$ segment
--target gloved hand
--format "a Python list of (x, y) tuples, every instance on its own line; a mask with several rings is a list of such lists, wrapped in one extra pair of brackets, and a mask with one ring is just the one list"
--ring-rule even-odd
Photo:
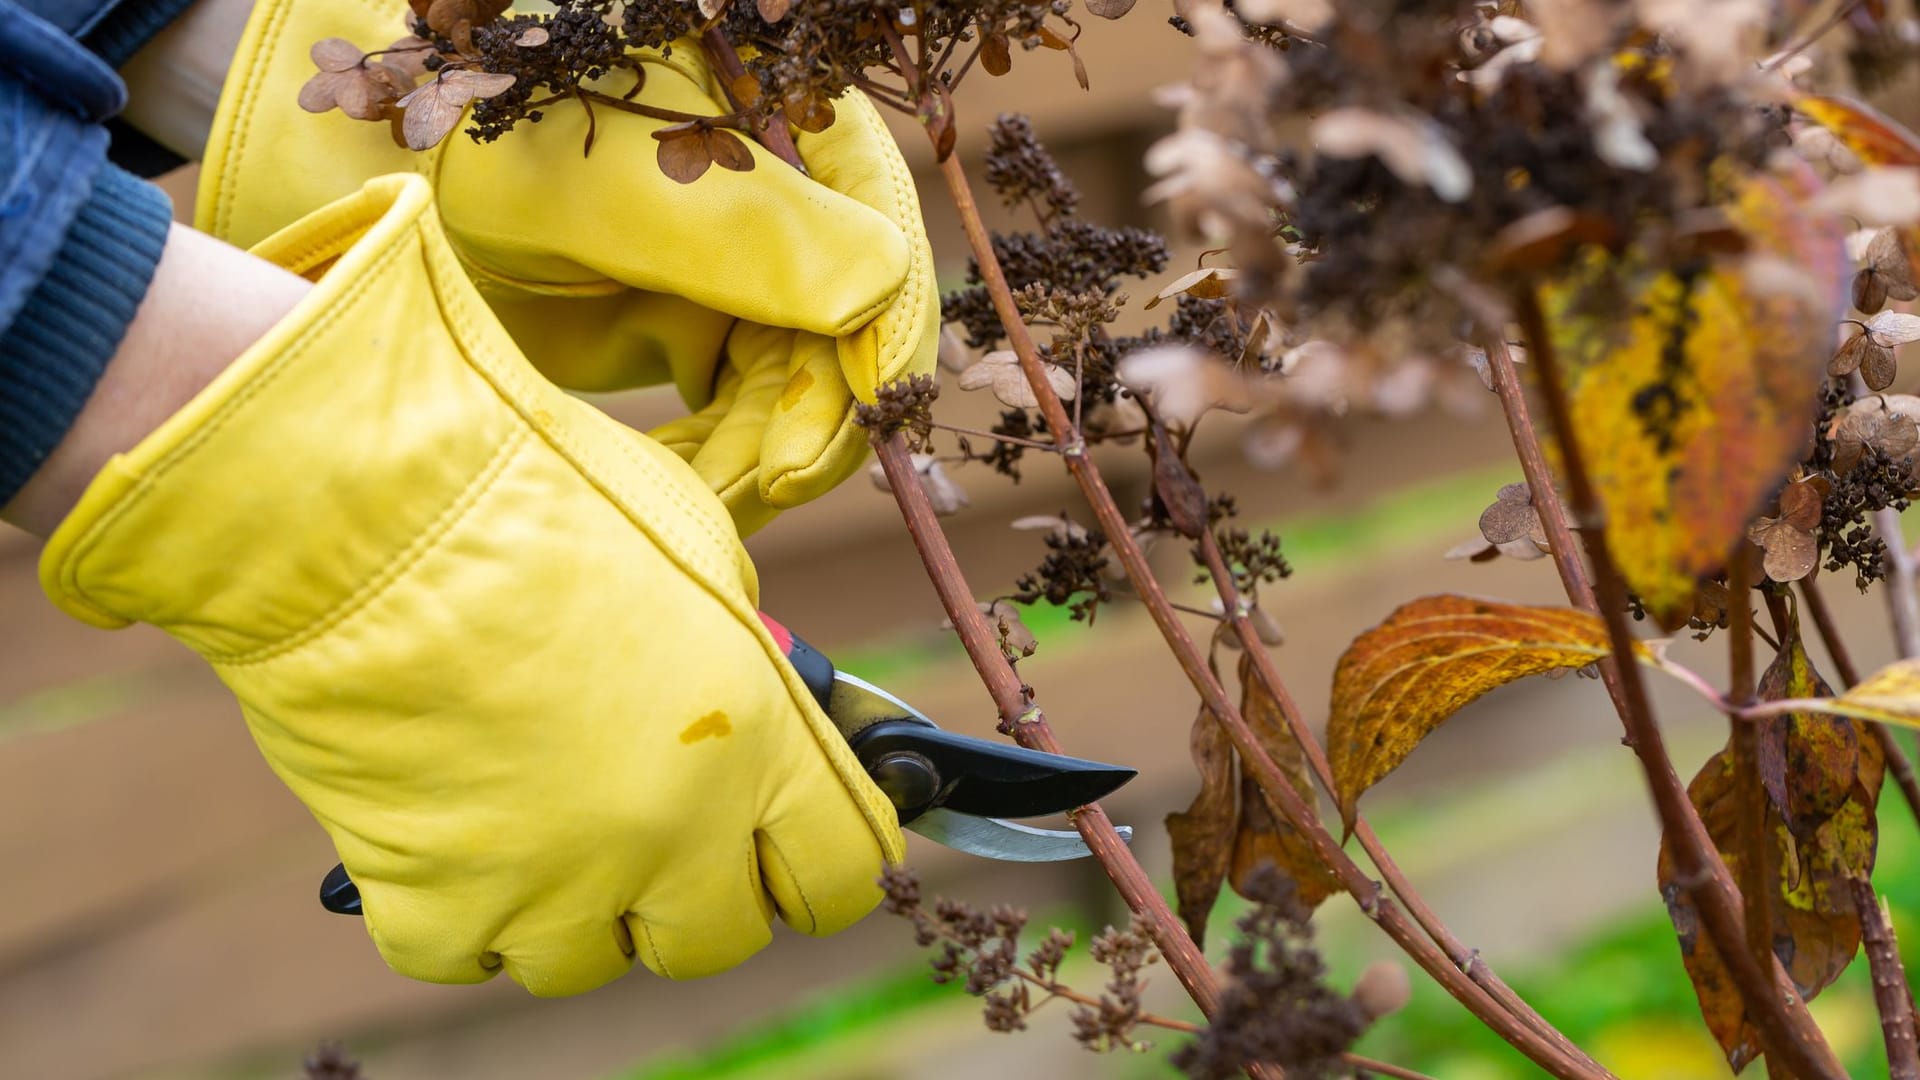
[(903, 853), (894, 813), (756, 618), (757, 581), (723, 508), (683, 461), (541, 379), (478, 298), (438, 225), (425, 179), (381, 178), (262, 243), (255, 253), (318, 280), (308, 297), (210, 386), (133, 450), (110, 460), (48, 543), (40, 568), (45, 591), (69, 613), (100, 626), (153, 622), (202, 653), (236, 695), (265, 758), (326, 828), (363, 896), (367, 927), (388, 964), (406, 975), (439, 982), (480, 982), (501, 968), (538, 995), (583, 992), (628, 970), (633, 958), (672, 978), (700, 976), (734, 965), (769, 941), (772, 913), (809, 934), (834, 933), (877, 904), (876, 874)]
[[(864, 432), (850, 424), (854, 399), (872, 402), (877, 384), (932, 368), (940, 320), (932, 262), (910, 173), (873, 106), (857, 93), (836, 102), (838, 120), (823, 133), (796, 136), (812, 180), (753, 145), (756, 167), (745, 174), (714, 167), (690, 186), (667, 179), (656, 165), (658, 121), (601, 107), (591, 156), (582, 157), (588, 115), (577, 103), (559, 103), (493, 144), (478, 145), (458, 130), (429, 153), (396, 148), (385, 125), (301, 110), (298, 89), (316, 70), (308, 48), (330, 36), (377, 48), (405, 31), (407, 6), (402, 0), (330, 3), (260, 0), (230, 71), (203, 167), (196, 225), (243, 247), (376, 175), (415, 170), (433, 179), (447, 233), (488, 301), (535, 365), (569, 389), (599, 391), (671, 380), (695, 415), (652, 433), (691, 462), (747, 533), (784, 509), (822, 494), (857, 469), (867, 452)], [(696, 44), (684, 43), (667, 61), (648, 53), (642, 102), (704, 116), (730, 111)], [(609, 76), (614, 94), (631, 87), (631, 74)]]

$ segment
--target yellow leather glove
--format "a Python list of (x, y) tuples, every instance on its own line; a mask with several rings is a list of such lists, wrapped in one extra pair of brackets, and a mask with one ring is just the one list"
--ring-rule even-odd
[(584, 992), (641, 963), (671, 978), (702, 976), (734, 965), (769, 941), (772, 913), (812, 935), (846, 928), (877, 904), (876, 874), (903, 853), (894, 813), (756, 618), (756, 577), (721, 505), (682, 460), (548, 383), (527, 362), (475, 293), (436, 221), (426, 180), (384, 177), (263, 242), (255, 252), (318, 281), (308, 297), (214, 383), (133, 450), (111, 460), (49, 542), (40, 565), (44, 589), (67, 612), (102, 627), (152, 622), (199, 651), (235, 693), (265, 758), (325, 827), (362, 894), (368, 932), (393, 969), (431, 982), (481, 982), (501, 968), (540, 996)]
[[(196, 225), (243, 247), (377, 175), (414, 170), (433, 178), (448, 236), (488, 301), (532, 361), (553, 380), (575, 390), (604, 390), (672, 381), (694, 415), (651, 433), (685, 458), (724, 502), (745, 534), (783, 510), (818, 496), (857, 470), (868, 450), (863, 432), (850, 423), (854, 400), (873, 401), (877, 384), (932, 369), (940, 320), (932, 262), (910, 173), (873, 106), (857, 93), (836, 102), (838, 120), (823, 133), (796, 136), (812, 180), (753, 145), (756, 167), (745, 174), (714, 167), (690, 186), (670, 181), (656, 165), (658, 121), (601, 107), (591, 156), (582, 157), (588, 115), (577, 103), (560, 103), (493, 144), (479, 145), (458, 130), (429, 153), (396, 148), (386, 125), (303, 111), (297, 103), (300, 87), (316, 70), (308, 48), (330, 36), (377, 48), (403, 32), (407, 5), (401, 0), (262, 0), (256, 6), (225, 87), (203, 168)], [(642, 102), (691, 114), (725, 113), (724, 97), (695, 44), (687, 43), (666, 60), (647, 54)], [(616, 72), (609, 89), (624, 93), (632, 76)]]

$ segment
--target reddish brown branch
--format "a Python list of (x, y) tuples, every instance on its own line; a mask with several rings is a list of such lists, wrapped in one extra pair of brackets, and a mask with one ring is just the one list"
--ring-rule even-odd
[(1049, 429), (1060, 439), (1063, 458), (1124, 570), (1202, 701), (1219, 720), (1277, 814), (1296, 827), (1369, 917), (1423, 968), (1485, 1024), (1550, 1073), (1563, 1077), (1599, 1078), (1609, 1075), (1567, 1054), (1528, 1025), (1520, 1022), (1438, 950), (1343, 851), (1253, 734), (1158, 584), (1122, 513), (1086, 451), (1086, 445), (1052, 387), (1029, 332), (1016, 307), (958, 158), (949, 155), (940, 165), (981, 274), (1025, 377), (1034, 391)]
[[(916, 473), (901, 434), (875, 441), (875, 450), (914, 543), (942, 604), (975, 668), (993, 700), (1003, 726), (1022, 745), (1052, 753), (1063, 752), (1041, 709), (1027, 698), (1021, 680), (1001, 650), (998, 640), (976, 603)], [(1218, 1008), (1220, 991), (1213, 971), (1098, 804), (1075, 811), (1070, 818), (1132, 912), (1140, 919), (1178, 979), (1205, 1014), (1212, 1015)]]
[[(740, 100), (735, 91), (735, 82), (747, 74), (735, 48), (720, 28), (714, 25), (701, 34), (701, 45), (709, 60), (720, 73), (723, 92), (737, 111), (744, 111), (751, 103)], [(772, 118), (751, 123), (751, 133), (761, 145), (804, 175), (808, 172), (783, 118), (777, 112)]]
[[(1620, 691), (1613, 701), (1640, 763), (1674, 857), (1678, 880), (1691, 891), (1710, 940), (1726, 966), (1770, 1061), (1808, 1079), (1841, 1080), (1846, 1075), (1777, 960), (1762, 966), (1747, 946), (1740, 898), (1669, 757), (1637, 664), (1611, 663)], [(1591, 591), (1581, 596), (1583, 579), (1563, 579), (1572, 602), (1603, 617), (1615, 657), (1630, 656), (1636, 642), (1628, 625), (1626, 589), (1600, 531), (1601, 509), (1570, 419), (1570, 410), (1543, 315), (1530, 289), (1516, 291), (1516, 304), (1552, 426), (1559, 439), (1570, 498), (1581, 524), (1596, 540), (1588, 547), (1594, 570)], [(1530, 477), (1536, 505), (1552, 544), (1572, 554), (1571, 535), (1549, 476)], [(1502, 397), (1516, 445), (1541, 443), (1524, 407), (1524, 399), (1516, 383)], [(1504, 343), (1493, 341), (1489, 359), (1496, 377), (1514, 378), (1513, 365), (1494, 360), (1495, 353), (1504, 354)], [(1556, 557), (1558, 567), (1578, 561)], [(1521, 448), (1523, 468), (1532, 455)]]
[(1893, 625), (1896, 648), (1903, 660), (1920, 656), (1920, 593), (1916, 593), (1916, 573), (1913, 554), (1906, 545), (1898, 511), (1887, 508), (1876, 512), (1874, 517), (1875, 529), (1886, 548), (1887, 577), (1884, 588)]
[(1868, 958), (1876, 1006), (1880, 1017), (1889, 1065), (1889, 1080), (1920, 1080), (1920, 1046), (1916, 1040), (1916, 1023), (1913, 1000), (1904, 972), (1891, 924), (1869, 880), (1849, 879), (1853, 897), (1861, 922), (1863, 947)]
[[(1804, 605), (1832, 662), (1843, 689), (1858, 684), (1860, 675), (1840, 634), (1816, 580), (1817, 571), (1798, 582)], [(1887, 766), (1911, 812), (1920, 818), (1920, 777), (1916, 777), (1913, 763), (1887, 726), (1876, 721), (1867, 721), (1865, 725), (1883, 751)]]
[[(1757, 967), (1764, 970), (1772, 963), (1772, 921), (1768, 903), (1769, 838), (1767, 834), (1765, 793), (1760, 780), (1758, 745), (1759, 722), (1729, 717), (1729, 743), (1739, 818), (1737, 838), (1746, 946)], [(1728, 565), (1729, 627), (1727, 634), (1730, 669), (1728, 702), (1737, 709), (1752, 704), (1755, 696), (1754, 635), (1750, 563), (1741, 552)]]

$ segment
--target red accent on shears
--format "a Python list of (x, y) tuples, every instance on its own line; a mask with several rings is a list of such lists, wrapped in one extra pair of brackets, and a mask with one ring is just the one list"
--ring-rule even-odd
[(783, 656), (792, 654), (793, 638), (790, 632), (781, 624), (763, 612), (758, 612), (759, 617), (773, 637)]

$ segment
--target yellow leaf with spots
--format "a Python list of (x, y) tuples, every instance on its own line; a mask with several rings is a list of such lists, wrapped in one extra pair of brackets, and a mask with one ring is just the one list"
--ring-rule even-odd
[(1846, 266), (1840, 225), (1799, 209), (1817, 182), (1805, 171), (1777, 178), (1745, 177), (1725, 211), (1748, 245), (1739, 257), (1697, 255), (1660, 263), (1638, 247), (1617, 255), (1589, 247), (1571, 271), (1539, 288), (1540, 307), (1565, 380), (1574, 436), (1605, 513), (1605, 542), (1628, 582), (1665, 629), (1685, 624), (1699, 578), (1718, 571), (1764, 499), (1775, 490), (1809, 434), (1834, 322), (1841, 309)]
[(1815, 707), (1820, 711), (1862, 718), (1911, 727), (1920, 727), (1920, 659), (1908, 659), (1893, 663), (1872, 674), (1848, 691)]
[(1454, 595), (1435, 595), (1415, 600), (1394, 611), (1384, 622), (1360, 635), (1346, 650), (1336, 668), (1327, 738), (1336, 797), (1346, 826), (1353, 826), (1358, 796), (1400, 765), (1422, 740), (1464, 705), (1491, 690), (1528, 675), (1588, 665), (1610, 653), (1607, 631), (1598, 616), (1571, 609), (1521, 606)]

